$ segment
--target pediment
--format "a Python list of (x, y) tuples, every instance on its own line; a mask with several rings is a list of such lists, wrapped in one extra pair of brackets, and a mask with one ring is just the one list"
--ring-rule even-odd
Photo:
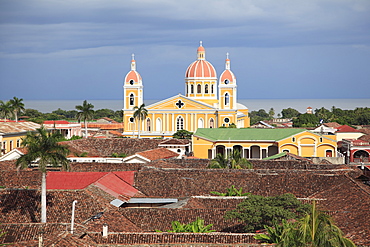
[(202, 102), (191, 99), (182, 95), (178, 95), (158, 102), (148, 106), (147, 109), (150, 110), (214, 110), (215, 108), (209, 105)]

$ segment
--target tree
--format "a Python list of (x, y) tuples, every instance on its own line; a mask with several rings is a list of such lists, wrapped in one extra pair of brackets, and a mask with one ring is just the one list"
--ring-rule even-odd
[(22, 146), (27, 147), (27, 153), (23, 155), (16, 161), (16, 165), (17, 169), (23, 169), (29, 167), (33, 162), (37, 162), (38, 168), (42, 173), (41, 196), (41, 222), (46, 224), (46, 170), (47, 166), (51, 165), (55, 167), (61, 165), (64, 170), (69, 170), (69, 162), (66, 156), (68, 155), (69, 151), (67, 147), (59, 145), (58, 140), (63, 136), (58, 132), (50, 133), (42, 126), (36, 133), (28, 132), (26, 136), (22, 142)]
[(272, 108), (270, 108), (269, 113), (268, 111), (269, 117), (270, 119), (274, 118), (275, 112), (276, 111)]
[(225, 217), (227, 219), (237, 219), (244, 222), (244, 231), (249, 232), (259, 230), (264, 228), (264, 226), (272, 226), (274, 221), (281, 221), (284, 219), (297, 219), (310, 210), (310, 205), (304, 204), (299, 201), (294, 195), (286, 193), (282, 195), (270, 197), (265, 197), (258, 195), (249, 195), (248, 198), (239, 204), (238, 204), (236, 209), (226, 212)]
[(173, 138), (180, 139), (191, 139), (191, 138), (193, 134), (193, 133), (186, 130), (179, 130), (173, 134)]
[(148, 113), (147, 109), (145, 108), (145, 104), (143, 103), (140, 107), (136, 106), (133, 108), (135, 111), (133, 115), (134, 118), (138, 120), (138, 138), (140, 138), (140, 130), (141, 122), (147, 117)]
[(295, 109), (291, 108), (286, 108), (288, 109), (284, 109), (281, 111), (282, 117), (283, 118), (290, 118), (288, 119), (296, 117), (301, 114), (300, 113), (300, 112)]
[(86, 120), (92, 119), (94, 112), (93, 107), (94, 109), (94, 106), (86, 101), (86, 100), (83, 101), (83, 105), (77, 105), (75, 108), (80, 111), (77, 114), (78, 121), (84, 120), (85, 132), (85, 138), (87, 138), (88, 137), (87, 126)]
[[(196, 220), (187, 224), (180, 223), (179, 221), (175, 221), (171, 222), (172, 228), (172, 230), (167, 231), (169, 232), (180, 233), (184, 232), (197, 233), (208, 233), (216, 231), (211, 229), (213, 225), (214, 224), (210, 224), (206, 226), (204, 224), (204, 220), (200, 218), (197, 218)], [(157, 232), (161, 232), (159, 231), (157, 230)]]
[(14, 113), (16, 123), (17, 121), (18, 123), (18, 114), (24, 111), (25, 110), (24, 106), (23, 99), (20, 99), (16, 97), (12, 97), (14, 98), (9, 101), (11, 105), (12, 109)]
[(214, 194), (220, 196), (246, 196), (252, 194), (250, 193), (243, 193), (243, 188), (237, 189), (233, 184), (229, 189), (228, 187), (226, 193), (221, 193), (216, 191), (212, 191), (209, 193)]
[(4, 102), (0, 100), (0, 112), (1, 116), (5, 119), (5, 122), (7, 118), (12, 116), (13, 114), (13, 109), (10, 101), (8, 101), (4, 103)]
[(319, 119), (316, 115), (312, 114), (305, 113), (298, 116), (297, 118), (293, 119), (293, 127), (315, 127), (319, 124), (320, 120)]
[(231, 169), (252, 169), (252, 164), (246, 159), (242, 157), (241, 156), (240, 151), (236, 149), (234, 149), (232, 154), (226, 157), (222, 154), (221, 153), (217, 154), (215, 158), (211, 160), (210, 164), (209, 164), (208, 168), (212, 168)]
[(313, 201), (312, 206), (312, 210), (299, 220), (291, 223), (284, 221), (280, 224), (275, 223), (273, 227), (266, 226), (267, 234), (259, 234), (254, 238), (270, 243), (276, 243), (278, 247), (298, 247), (302, 246), (313, 247), (319, 247), (323, 246), (330, 247), (355, 247), (355, 244), (350, 240), (344, 237), (342, 232), (334, 223), (330, 216), (316, 209), (316, 201)]

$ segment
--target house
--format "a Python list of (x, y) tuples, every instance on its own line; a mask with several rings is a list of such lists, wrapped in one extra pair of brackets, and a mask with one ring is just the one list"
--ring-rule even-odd
[(41, 125), (33, 122), (17, 122), (10, 121), (6, 122), (0, 122), (0, 150), (1, 148), (0, 156), (5, 154), (9, 152), (15, 148), (17, 148), (21, 147), (22, 138), (26, 136), (29, 131), (35, 131), (41, 127)]
[(166, 148), (174, 152), (176, 152), (181, 156), (188, 156), (191, 152), (191, 145), (190, 140), (186, 139), (166, 139), (157, 146), (160, 147)]
[(80, 123), (73, 123), (63, 120), (46, 120), (48, 121), (44, 121), (43, 124), (47, 129), (52, 130), (59, 130), (62, 135), (67, 139), (69, 139), (74, 136), (82, 136), (81, 125)]
[[(270, 161), (256, 160), (257, 164), (254, 169), (231, 170), (169, 167), (161, 169), (149, 166), (133, 167), (129, 165), (114, 165), (116, 171), (109, 171), (114, 167), (109, 165), (99, 166), (89, 165), (89, 171), (77, 172), (49, 171), (47, 178), (47, 223), (39, 224), (41, 173), (35, 170), (29, 169), (17, 172), (14, 165), (7, 162), (0, 162), (0, 184), (6, 188), (0, 190), (1, 229), (7, 233), (0, 238), (0, 244), (5, 243), (14, 246), (38, 246), (39, 236), (43, 237), (44, 244), (48, 246), (85, 246), (108, 245), (112, 246), (143, 245), (147, 244), (172, 246), (187, 245), (255, 245), (259, 243), (253, 238), (255, 233), (238, 233), (243, 226), (238, 220), (225, 220), (224, 213), (234, 208), (246, 198), (234, 197), (220, 197), (211, 195), (210, 191), (223, 191), (233, 185), (253, 194), (267, 196), (273, 196), (285, 193), (291, 193), (301, 200), (308, 203), (315, 200), (320, 208), (329, 213), (342, 231), (359, 246), (369, 246), (370, 223), (367, 216), (367, 210), (370, 204), (369, 186), (356, 179), (361, 173), (357, 168), (328, 165), (317, 166), (313, 164), (300, 165), (300, 161)], [(206, 225), (213, 224), (214, 233), (191, 234), (187, 233), (167, 233), (171, 228), (171, 222), (176, 220), (186, 224), (194, 220), (198, 217), (204, 219)], [(71, 208), (75, 200), (74, 230), (71, 234)], [(102, 227), (108, 227), (105, 235)], [(103, 168), (107, 170), (97, 172)]]
[(290, 153), (304, 157), (337, 157), (337, 144), (335, 140), (331, 139), (309, 131), (305, 129), (294, 129), (290, 128), (278, 129), (258, 129), (248, 128), (244, 129), (226, 128), (220, 128), (216, 129), (198, 129), (194, 134), (192, 138), (192, 148), (195, 156), (201, 158), (206, 158), (213, 159), (219, 153), (226, 155), (231, 154), (234, 149), (240, 150), (241, 156), (250, 159), (260, 159), (274, 155), (286, 151)]
[(217, 128), (221, 126), (227, 127), (231, 124), (235, 124), (239, 128), (249, 127), (250, 123), (247, 107), (237, 102), (237, 86), (235, 74), (231, 70), (230, 60), (227, 53), (224, 70), (218, 78), (215, 68), (211, 63), (207, 61), (205, 57), (206, 53), (204, 48), (201, 43), (197, 50), (197, 60), (190, 64), (186, 70), (185, 77), (185, 95), (179, 94), (144, 107), (148, 110), (148, 115), (144, 120), (139, 122), (133, 116), (135, 106), (140, 107), (143, 103), (143, 81), (141, 76), (136, 69), (136, 62), (133, 55), (131, 62), (131, 70), (126, 74), (123, 87), (124, 91), (124, 99), (123, 120), (125, 127), (123, 135), (128, 137), (134, 135), (140, 130), (140, 136), (144, 138), (153, 138), (157, 137), (170, 138), (176, 131), (184, 129), (193, 132), (200, 128)]
[(338, 149), (345, 155), (346, 159), (346, 163), (370, 163), (370, 142), (359, 139), (342, 139), (338, 144)]
[(127, 157), (122, 160), (122, 162), (127, 163), (146, 163), (161, 159), (166, 159), (177, 158), (181, 157), (181, 155), (166, 148), (155, 148), (157, 149), (148, 150), (141, 152), (139, 152), (133, 155)]

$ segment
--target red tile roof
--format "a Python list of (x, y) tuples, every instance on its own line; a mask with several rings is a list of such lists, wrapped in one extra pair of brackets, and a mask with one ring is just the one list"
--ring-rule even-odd
[(360, 132), (360, 131), (351, 127), (347, 125), (343, 125), (337, 128), (337, 132)]
[(69, 124), (69, 122), (64, 120), (47, 120), (49, 121), (44, 121), (43, 124)]
[[(104, 176), (110, 173), (107, 172), (47, 172), (47, 189), (59, 189), (68, 190), (83, 189), (91, 184), (96, 182)], [(134, 177), (134, 171), (124, 171), (122, 172), (114, 172), (113, 174), (119, 178), (124, 181), (129, 185), (133, 185)], [(104, 181), (103, 184), (107, 184)]]
[(179, 154), (165, 148), (156, 148), (158, 149), (154, 149), (141, 152), (137, 153), (137, 154), (142, 156), (153, 161), (155, 160), (162, 159), (174, 158), (179, 156)]
[(120, 198), (125, 199), (133, 197), (138, 191), (138, 190), (133, 187), (117, 176), (113, 173), (108, 173), (108, 174), (104, 176), (94, 183), (97, 187), (109, 194), (117, 198)]

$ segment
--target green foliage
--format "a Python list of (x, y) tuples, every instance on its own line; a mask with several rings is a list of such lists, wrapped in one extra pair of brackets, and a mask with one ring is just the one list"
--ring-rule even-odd
[(330, 216), (316, 209), (315, 200), (312, 205), (312, 209), (310, 213), (306, 213), (304, 217), (297, 221), (290, 223), (284, 220), (279, 224), (275, 222), (273, 227), (265, 226), (268, 234), (259, 234), (255, 236), (255, 238), (268, 243), (276, 243), (278, 247), (299, 247), (304, 246), (315, 247), (319, 247), (323, 246), (328, 247), (355, 247), (356, 245), (350, 240), (344, 237), (342, 232), (334, 223)]
[(257, 111), (251, 111), (249, 114), (250, 120), (250, 124), (252, 125), (264, 120), (270, 119), (270, 115), (263, 109), (261, 109)]
[(291, 226), (292, 228), (292, 224), (287, 221), (288, 220), (283, 219), (280, 225), (277, 221), (275, 221), (273, 222), (273, 226), (264, 226), (264, 227), (267, 232), (267, 234), (263, 234), (265, 233), (255, 235), (254, 239), (260, 240), (264, 243), (280, 243), (282, 239), (282, 236), (285, 230), (286, 232)]
[(88, 153), (89, 152), (83, 152), (81, 153), (75, 153), (73, 154), (77, 157), (87, 157)]
[(193, 133), (186, 130), (178, 130), (177, 132), (173, 134), (173, 138), (180, 139), (191, 139), (191, 138), (193, 134)]
[(62, 165), (64, 169), (68, 170), (69, 166), (69, 162), (66, 157), (69, 152), (68, 148), (57, 143), (61, 139), (61, 134), (58, 132), (49, 132), (42, 126), (36, 133), (28, 132), (26, 136), (22, 142), (22, 146), (27, 147), (28, 153), (23, 155), (16, 161), (16, 165), (18, 169), (26, 168), (30, 165), (37, 160), (38, 166), (40, 171), (46, 172), (46, 167), (49, 165), (57, 166)]
[(248, 198), (239, 204), (238, 204), (236, 209), (226, 212), (225, 217), (227, 219), (237, 219), (245, 223), (244, 231), (248, 232), (255, 231), (261, 229), (265, 226), (273, 226), (274, 220), (280, 221), (290, 219), (295, 219), (299, 218), (302, 214), (307, 212), (310, 210), (310, 206), (301, 203), (294, 195), (290, 194), (284, 194), (277, 196), (269, 197), (265, 197), (258, 195), (249, 195)]
[(77, 136), (73, 135), (70, 139), (68, 139), (63, 136), (62, 136), (60, 140), (58, 140), (59, 142), (64, 141), (69, 141), (81, 139), (83, 138), (81, 136)]
[(145, 108), (145, 104), (143, 103), (140, 107), (136, 106), (133, 108), (134, 112), (133, 117), (138, 120), (138, 138), (140, 138), (140, 130), (141, 122), (147, 117), (148, 113), (147, 109)]
[(221, 193), (216, 191), (212, 191), (209, 193), (214, 194), (220, 196), (246, 196), (252, 194), (250, 193), (244, 193), (242, 192), (243, 188), (242, 187), (238, 189), (233, 185), (231, 187), (226, 189), (227, 190), (226, 193)]
[(316, 115), (312, 114), (305, 113), (298, 116), (297, 118), (293, 119), (293, 127), (315, 127), (319, 125), (320, 121), (320, 120)]
[[(175, 221), (171, 222), (172, 228), (173, 229), (168, 231), (168, 232), (181, 233), (185, 232), (194, 233), (208, 233), (216, 231), (211, 229), (213, 225), (214, 224), (210, 224), (206, 226), (204, 224), (204, 220), (200, 218), (197, 218), (196, 220), (187, 224), (181, 223), (179, 221)], [(161, 232), (157, 230), (155, 230), (158, 232)]]
[(217, 154), (215, 158), (211, 160), (210, 164), (209, 164), (208, 168), (229, 169), (252, 169), (253, 165), (246, 159), (241, 157), (240, 151), (236, 149), (234, 149), (232, 154), (227, 157), (226, 157), (222, 154)]
[(118, 153), (120, 154), (116, 153), (112, 153), (112, 155), (110, 156), (114, 157), (118, 157), (116, 158), (121, 157), (122, 158), (127, 157), (127, 154), (125, 153)]
[(283, 118), (289, 118), (287, 119), (298, 117), (300, 114), (300, 112), (295, 109), (291, 108), (286, 108), (288, 109), (284, 109), (281, 111), (282, 117)]

